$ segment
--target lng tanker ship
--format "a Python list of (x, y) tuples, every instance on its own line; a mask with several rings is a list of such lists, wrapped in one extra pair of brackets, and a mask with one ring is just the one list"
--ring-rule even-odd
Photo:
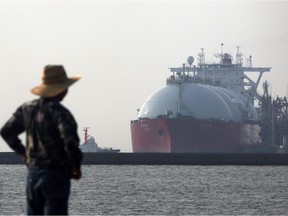
[[(256, 92), (258, 87), (263, 73), (270, 72), (271, 67), (252, 67), (252, 57), (247, 58), (247, 66), (243, 66), (243, 55), (237, 46), (236, 60), (233, 63), (233, 57), (227, 53), (223, 53), (223, 43), (222, 45), (222, 52), (216, 56), (219, 58), (218, 63), (206, 63), (205, 60), (204, 48), (198, 55), (198, 65), (193, 65), (194, 59), (192, 56), (188, 57), (187, 62), (180, 67), (170, 68), (171, 75), (166, 82), (166, 86), (153, 93), (144, 103), (138, 113), (137, 120), (132, 120), (130, 126), (133, 152), (137, 152), (198, 153), (225, 153), (242, 152), (248, 149), (252, 151), (263, 145), (260, 135), (261, 130), (260, 125), (260, 114), (254, 106), (255, 100), (261, 100), (261, 96)], [(255, 82), (244, 73), (251, 72), (258, 76)]]

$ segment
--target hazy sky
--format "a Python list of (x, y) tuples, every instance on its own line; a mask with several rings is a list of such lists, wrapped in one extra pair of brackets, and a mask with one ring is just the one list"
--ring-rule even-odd
[[(236, 46), (240, 46), (245, 60), (251, 54), (253, 66), (266, 67), (272, 67), (271, 73), (265, 75), (261, 81), (267, 80), (271, 83), (272, 95), (283, 96), (287, 94), (288, 76), (288, 70), (286, 66), (288, 54), (288, 2), (263, 1), (82, 1), (20, 1), (9, 0), (0, 2), (0, 60), (1, 64), (0, 81), (0, 98), (1, 104), (0, 121), (1, 127), (20, 104), (37, 97), (30, 93), (31, 88), (41, 83), (42, 70), (45, 64), (63, 64), (69, 76), (81, 74), (82, 79), (71, 87), (68, 95), (63, 102), (73, 113), (78, 123), (80, 136), (83, 142), (83, 127), (90, 127), (90, 134), (94, 136), (100, 146), (107, 147), (120, 148), (122, 152), (132, 152), (130, 133), (130, 120), (136, 119), (137, 110), (152, 93), (165, 85), (166, 78), (170, 75), (168, 68), (178, 66), (185, 62), (188, 56), (192, 55), (196, 60), (201, 48), (205, 48), (206, 60), (215, 61), (214, 54), (221, 51), (221, 43), (224, 43), (224, 51), (229, 52), (235, 57)], [(0, 138), (0, 151), (8, 151), (9, 147)]]

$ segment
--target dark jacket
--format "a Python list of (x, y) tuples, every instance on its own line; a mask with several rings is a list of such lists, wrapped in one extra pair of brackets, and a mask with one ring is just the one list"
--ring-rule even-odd
[[(11, 148), (18, 154), (27, 157), (27, 165), (30, 167), (42, 168), (51, 167), (68, 166), (72, 168), (80, 168), (81, 161), (83, 156), (81, 151), (79, 148), (79, 138), (77, 132), (77, 124), (71, 113), (58, 101), (52, 98), (41, 98), (25, 103), (19, 107), (13, 115), (1, 129), (1, 135)], [(26, 148), (18, 137), (22, 132), (26, 131)]]

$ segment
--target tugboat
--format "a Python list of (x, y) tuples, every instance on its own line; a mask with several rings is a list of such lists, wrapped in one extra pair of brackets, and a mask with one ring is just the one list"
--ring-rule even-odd
[(88, 132), (89, 127), (84, 127), (83, 132), (84, 130), (84, 142), (81, 146), (80, 144), (80, 148), (82, 152), (101, 153), (116, 153), (120, 152), (120, 149), (107, 148), (103, 148), (99, 147), (94, 138), (94, 137), (89, 135)]

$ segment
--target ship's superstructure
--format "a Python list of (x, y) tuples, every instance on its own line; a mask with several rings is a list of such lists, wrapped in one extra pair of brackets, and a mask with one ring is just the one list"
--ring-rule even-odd
[[(260, 151), (271, 148), (263, 145), (261, 138), (261, 119), (260, 108), (254, 108), (255, 100), (262, 101), (262, 96), (257, 93), (257, 89), (260, 83), (263, 73), (270, 72), (271, 67), (252, 67), (252, 56), (249, 57), (246, 66), (243, 65), (243, 55), (237, 46), (236, 60), (233, 63), (233, 57), (227, 53), (223, 53), (223, 44), (222, 46), (222, 52), (216, 56), (220, 59), (218, 63), (206, 63), (205, 58), (204, 49), (202, 49), (198, 56), (198, 65), (193, 65), (194, 59), (191, 55), (187, 60), (187, 64), (183, 64), (182, 67), (170, 68), (171, 76), (167, 79), (166, 86), (153, 93), (145, 102), (139, 111), (137, 120), (131, 121), (131, 133), (133, 152), (140, 152), (251, 152)], [(259, 75), (254, 81), (244, 72), (251, 72)]]
[[(247, 65), (243, 67), (243, 54), (239, 51), (239, 47), (237, 47), (236, 60), (234, 64), (232, 55), (225, 53), (215, 55), (220, 59), (219, 63), (206, 63), (205, 58), (204, 49), (201, 49), (201, 53), (198, 54), (198, 66), (194, 65), (193, 67), (194, 58), (190, 55), (187, 59), (188, 64), (183, 64), (183, 67), (173, 68), (169, 68), (173, 75), (167, 80), (167, 84), (175, 82), (179, 84), (190, 82), (193, 83), (198, 83), (215, 86), (219, 86), (248, 98), (247, 103), (253, 103), (255, 98), (261, 101), (261, 96), (257, 93), (257, 89), (260, 83), (262, 76), (265, 72), (270, 72), (271, 67), (252, 67), (252, 55), (247, 60)], [(258, 76), (256, 81), (254, 81), (245, 74), (245, 72), (251, 72), (257, 74)]]

